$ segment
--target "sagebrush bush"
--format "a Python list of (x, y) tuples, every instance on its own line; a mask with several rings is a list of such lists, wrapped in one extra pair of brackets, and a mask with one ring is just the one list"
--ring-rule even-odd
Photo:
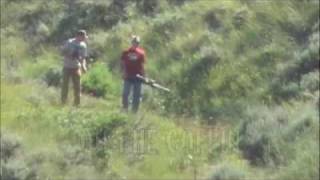
[(248, 159), (252, 164), (259, 165), (276, 165), (281, 163), (284, 161), (283, 156), (284, 155), (281, 151), (281, 146), (282, 142), (280, 138), (280, 134), (283, 123), (287, 123), (285, 122), (288, 121), (288, 116), (284, 109), (278, 109), (278, 112), (264, 108), (257, 108), (254, 110), (250, 110), (252, 114), (248, 115), (248, 119), (243, 122), (240, 128), (239, 133), (239, 148), (243, 153), (244, 157)]
[(320, 78), (319, 77), (319, 71), (314, 71), (316, 72), (311, 72), (307, 74), (302, 76), (302, 79), (300, 83), (301, 89), (302, 87), (304, 91), (314, 92), (319, 91)]
[(34, 169), (30, 169), (26, 161), (26, 156), (23, 151), (25, 150), (22, 146), (22, 139), (18, 136), (4, 129), (1, 129), (1, 137), (0, 135), (1, 143), (1, 168), (0, 179), (11, 180), (31, 180), (36, 178), (36, 172)]
[(221, 167), (220, 167), (211, 175), (210, 180), (244, 180), (246, 177), (246, 173), (242, 170), (236, 167), (229, 165), (225, 165)]
[(25, 162), (22, 161), (24, 160), (19, 159), (21, 160), (12, 160), (8, 162), (5, 162), (1, 161), (1, 172), (0, 177), (1, 179), (10, 180), (32, 180), (36, 178), (37, 178), (36, 173), (35, 171), (29, 169)]
[(61, 85), (62, 77), (62, 68), (50, 68), (45, 74), (43, 78), (43, 79), (46, 83), (48, 86), (59, 87)]
[(252, 163), (258, 165), (266, 165), (277, 166), (286, 164), (294, 158), (296, 157), (296, 153), (298, 153), (292, 145), (296, 144), (301, 141), (308, 139), (310, 140), (317, 137), (318, 121), (318, 113), (314, 104), (310, 102), (305, 104), (297, 104), (295, 109), (275, 107), (271, 108), (262, 107), (252, 107), (248, 109), (247, 118), (242, 124), (239, 130), (239, 139), (238, 144), (239, 148), (243, 153), (244, 157), (248, 159)]
[(17, 136), (13, 134), (8, 133), (6, 130), (2, 129), (1, 130), (1, 135), (0, 133), (1, 143), (1, 159), (2, 161), (6, 161), (10, 158), (14, 157), (16, 152), (21, 148), (21, 139)]

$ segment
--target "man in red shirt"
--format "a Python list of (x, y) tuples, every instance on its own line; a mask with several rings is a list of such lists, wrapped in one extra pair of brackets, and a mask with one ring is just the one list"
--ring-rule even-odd
[(132, 112), (137, 112), (139, 107), (141, 95), (141, 84), (142, 82), (135, 76), (138, 74), (144, 76), (144, 64), (146, 60), (145, 57), (145, 53), (143, 48), (139, 46), (140, 42), (140, 37), (138, 36), (132, 36), (132, 38), (131, 42), (132, 46), (128, 49), (122, 53), (121, 61), (121, 65), (123, 73), (124, 84), (122, 98), (122, 102), (124, 110), (128, 111), (129, 101), (129, 96), (131, 91), (133, 91), (132, 108)]

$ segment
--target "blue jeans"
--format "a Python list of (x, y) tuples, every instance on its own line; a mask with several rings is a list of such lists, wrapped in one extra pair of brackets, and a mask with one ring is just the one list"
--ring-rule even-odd
[(124, 83), (122, 97), (122, 102), (124, 110), (128, 111), (129, 101), (129, 96), (131, 91), (133, 91), (132, 106), (132, 110), (133, 112), (137, 112), (139, 108), (140, 101), (141, 95), (141, 81), (137, 79), (128, 79), (124, 80)]

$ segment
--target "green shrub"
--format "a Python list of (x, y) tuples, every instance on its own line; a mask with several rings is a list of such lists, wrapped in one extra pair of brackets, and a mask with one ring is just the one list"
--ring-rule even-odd
[(102, 116), (96, 119), (96, 121), (91, 124), (91, 135), (93, 144), (96, 145), (101, 141), (106, 141), (118, 127), (124, 126), (126, 124), (127, 120), (126, 116), (119, 114), (109, 114), (106, 116)]
[(271, 83), (270, 92), (275, 100), (277, 101), (286, 100), (299, 97), (301, 94), (301, 90), (300, 85), (294, 82), (287, 83), (279, 81), (273, 81), (275, 82)]
[(105, 142), (112, 134), (117, 128), (125, 125), (127, 121), (127, 117), (123, 114), (112, 111), (108, 113), (97, 112), (92, 110), (84, 110), (80, 111), (74, 110), (76, 111), (70, 111), (68, 115), (63, 112), (51, 115), (57, 119), (58, 125), (61, 129), (62, 134), (61, 137), (67, 137), (73, 141), (74, 140), (79, 143), (84, 143), (83, 146), (92, 145), (98, 145), (99, 142)]
[(93, 96), (100, 97), (104, 97), (108, 95), (115, 95), (119, 94), (118, 86), (115, 81), (114, 77), (110, 72), (106, 66), (104, 64), (100, 63), (101, 64), (96, 64), (85, 74), (81, 80), (82, 82), (83, 91), (93, 95)]

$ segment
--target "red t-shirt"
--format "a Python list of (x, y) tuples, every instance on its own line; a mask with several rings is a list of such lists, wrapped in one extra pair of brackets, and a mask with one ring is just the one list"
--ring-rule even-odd
[(122, 57), (121, 59), (124, 72), (124, 79), (132, 78), (136, 77), (137, 74), (144, 75), (144, 71), (145, 55), (144, 49), (140, 47), (130, 47), (129, 49), (123, 52)]

